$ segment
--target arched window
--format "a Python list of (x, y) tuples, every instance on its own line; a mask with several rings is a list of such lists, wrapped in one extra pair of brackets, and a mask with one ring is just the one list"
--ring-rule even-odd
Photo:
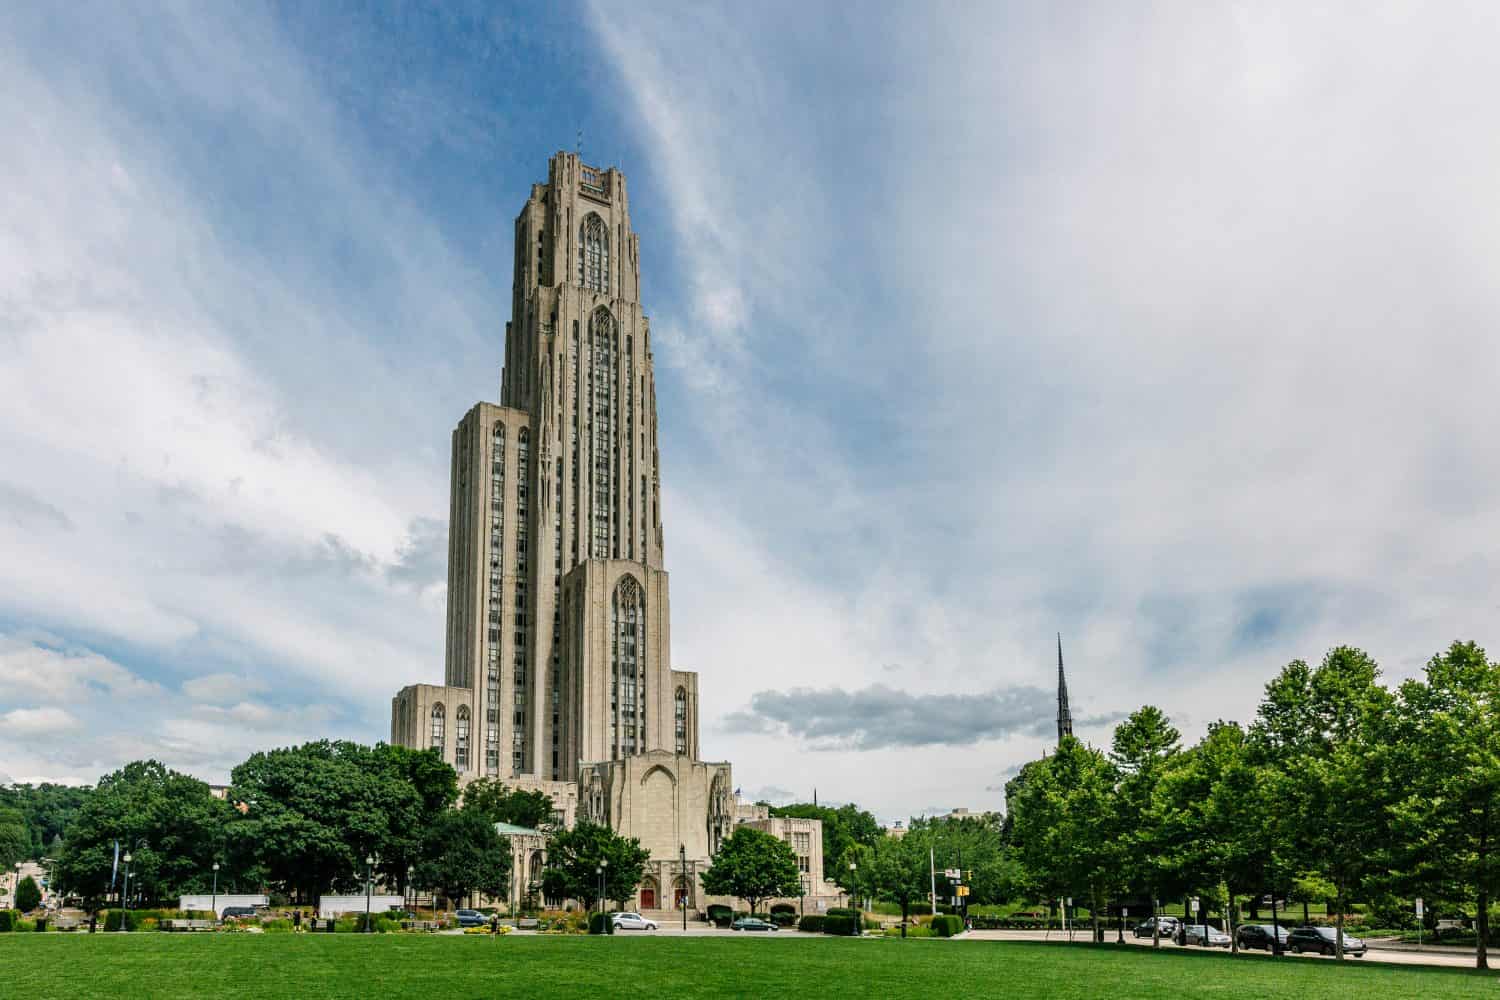
[(675, 690), (674, 701), (675, 753), (680, 754), (687, 754), (687, 701), (685, 689), (680, 686)]
[(634, 577), (627, 575), (616, 585), (611, 604), (612, 630), (611, 643), (614, 745), (617, 756), (629, 756), (645, 750), (645, 624), (643, 592)]
[(431, 749), (436, 750), (441, 756), (444, 751), (444, 740), (445, 710), (442, 703), (435, 703), (431, 710)]
[(578, 282), (584, 288), (607, 294), (609, 290), (609, 241), (607, 228), (598, 214), (591, 213), (581, 222), (578, 239)]
[(458, 717), (456, 717), (456, 723), (453, 727), (453, 766), (460, 771), (468, 771), (468, 705), (459, 705)]

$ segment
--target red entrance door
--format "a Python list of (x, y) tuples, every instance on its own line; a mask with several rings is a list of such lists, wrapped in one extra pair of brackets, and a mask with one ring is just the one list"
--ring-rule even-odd
[(644, 887), (641, 891), (641, 908), (645, 910), (656, 909), (656, 892), (654, 888), (648, 887)]

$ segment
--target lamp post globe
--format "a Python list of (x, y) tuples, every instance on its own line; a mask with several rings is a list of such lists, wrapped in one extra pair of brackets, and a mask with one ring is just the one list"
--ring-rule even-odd
[(120, 931), (125, 933), (128, 929), (128, 895), (129, 867), (132, 860), (132, 853), (128, 851), (123, 855), (124, 866), (121, 897), (121, 906), (122, 910)]

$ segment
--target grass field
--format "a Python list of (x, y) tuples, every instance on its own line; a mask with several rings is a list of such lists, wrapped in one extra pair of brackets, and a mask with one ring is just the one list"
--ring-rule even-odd
[(1262, 958), (1018, 942), (909, 941), (779, 937), (506, 937), (311, 935), (135, 935), (0, 934), (0, 994), (25, 998), (134, 997), (417, 997), (433, 1000), (479, 997), (756, 997), (760, 996), (905, 997), (933, 994), (1040, 998), (1163, 998), (1299, 996), (1333, 999), (1500, 997), (1500, 976), (1456, 970), (1304, 961), (1275, 962)]

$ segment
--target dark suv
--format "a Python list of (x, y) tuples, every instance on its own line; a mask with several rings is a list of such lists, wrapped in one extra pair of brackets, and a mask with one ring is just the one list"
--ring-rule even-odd
[(1132, 932), (1136, 938), (1149, 938), (1153, 936), (1153, 930), (1154, 922), (1160, 922), (1160, 936), (1165, 939), (1169, 939), (1175, 936), (1180, 922), (1176, 917), (1166, 916), (1148, 918), (1135, 925)]
[[(1238, 927), (1236, 932), (1240, 949), (1260, 949), (1268, 951), (1272, 951), (1273, 931), (1273, 925), (1249, 924)], [(1277, 926), (1275, 930), (1283, 949), (1287, 944), (1289, 936), (1286, 928)]]
[[(1293, 953), (1311, 952), (1329, 955), (1334, 955), (1336, 948), (1336, 929), (1327, 927), (1302, 927), (1292, 931), (1288, 937), (1288, 946)], [(1345, 954), (1361, 958), (1367, 949), (1365, 942), (1361, 939), (1345, 933), (1343, 939), (1343, 949)]]

